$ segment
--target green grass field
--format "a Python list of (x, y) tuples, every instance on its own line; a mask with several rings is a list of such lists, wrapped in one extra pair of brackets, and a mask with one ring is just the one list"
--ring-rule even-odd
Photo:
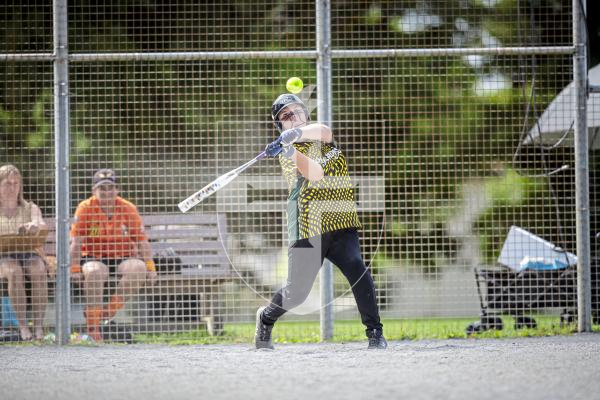
[[(462, 338), (503, 338), (537, 336), (566, 335), (574, 334), (577, 328), (575, 324), (561, 327), (559, 323), (559, 317), (553, 316), (536, 315), (535, 317), (538, 327), (534, 329), (514, 329), (514, 319), (510, 317), (503, 317), (504, 328), (500, 330), (491, 330), (467, 336), (464, 329), (476, 319), (420, 319), (384, 320), (384, 332), (387, 340), (412, 340)], [(254, 335), (254, 323), (249, 323), (225, 325), (223, 334), (219, 336), (209, 336), (204, 329), (186, 332), (169, 334), (136, 335), (134, 340), (138, 343), (202, 344), (229, 343), (251, 343)], [(315, 343), (320, 342), (320, 327), (318, 322), (293, 322), (281, 321), (276, 326), (273, 335), (275, 343)], [(334, 333), (333, 342), (365, 341), (364, 328), (358, 321), (336, 321), (334, 325)], [(600, 326), (595, 326), (594, 331), (600, 331)]]

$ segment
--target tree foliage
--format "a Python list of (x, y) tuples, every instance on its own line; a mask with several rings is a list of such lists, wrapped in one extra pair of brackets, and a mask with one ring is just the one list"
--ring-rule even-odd
[[(451, 55), (358, 59), (336, 58), (333, 66), (334, 114), (336, 121), (375, 121), (360, 134), (378, 144), (385, 135), (386, 180), (388, 216), (386, 250), (433, 267), (441, 257), (454, 257), (459, 244), (446, 225), (464, 201), (464, 183), (479, 179), (492, 200), (473, 224), (474, 232), (483, 236), (484, 252), (489, 259), (509, 224), (531, 220), (527, 213), (540, 214), (539, 227), (564, 225), (572, 214), (550, 212), (555, 206), (551, 187), (516, 172), (548, 170), (572, 158), (569, 150), (548, 155), (539, 149), (527, 149), (514, 158), (522, 134), (558, 91), (571, 80), (569, 56), (489, 56), (474, 58)], [(236, 120), (268, 120), (270, 104), (289, 76), (302, 76), (305, 82), (317, 83), (314, 59), (255, 59), (249, 58), (191, 61), (96, 61), (71, 63), (71, 156), (74, 183), (86, 187), (90, 166), (102, 163), (124, 168), (151, 160), (172, 160), (179, 156), (169, 152), (186, 146), (193, 139), (199, 151), (207, 151), (201, 168), (214, 159), (209, 150), (218, 122)], [(281, 0), (268, 4), (256, 1), (201, 2), (105, 1), (69, 1), (69, 53), (154, 52), (210, 52), (268, 50), (312, 50), (315, 46), (315, 2)], [(332, 1), (332, 49), (393, 49), (544, 45), (570, 45), (570, 2), (555, 0), (400, 1)], [(54, 186), (53, 133), (52, 64), (45, 62), (0, 62), (0, 72), (5, 78), (0, 86), (0, 119), (1, 157), (22, 167), (30, 190), (41, 185)], [(52, 53), (52, 8), (49, 2), (22, 1), (0, 6), (0, 53)], [(487, 78), (507, 79), (503, 88), (476, 90)], [(33, 198), (52, 214), (51, 189)], [(233, 132), (225, 132), (222, 140), (232, 146), (245, 146)], [(558, 208), (570, 209), (572, 199), (567, 188)], [(172, 204), (177, 194), (159, 200), (153, 206)], [(142, 190), (133, 194), (134, 200), (146, 198)], [(496, 189), (503, 185), (516, 189), (508, 192)]]

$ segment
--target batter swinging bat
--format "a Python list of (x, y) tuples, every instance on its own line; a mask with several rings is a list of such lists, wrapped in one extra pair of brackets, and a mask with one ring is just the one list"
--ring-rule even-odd
[(192, 208), (213, 194), (231, 182), (245, 170), (258, 161), (266, 157), (265, 150), (251, 160), (231, 171), (219, 177), (207, 185), (178, 204), (179, 209), (184, 213)]

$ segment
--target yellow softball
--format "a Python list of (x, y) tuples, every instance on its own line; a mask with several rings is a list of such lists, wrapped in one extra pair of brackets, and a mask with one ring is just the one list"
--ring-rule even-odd
[(296, 94), (300, 92), (303, 88), (303, 82), (300, 78), (296, 77), (292, 77), (287, 80), (286, 85), (286, 89), (291, 93)]

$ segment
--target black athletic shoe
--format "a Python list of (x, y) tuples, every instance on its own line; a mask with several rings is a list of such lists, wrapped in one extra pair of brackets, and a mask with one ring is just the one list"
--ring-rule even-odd
[(133, 344), (133, 338), (132, 329), (128, 326), (116, 324), (115, 322), (106, 322), (101, 324), (100, 329), (102, 336), (104, 341), (109, 342), (116, 342), (120, 343)]
[(267, 307), (261, 307), (257, 310), (256, 317), (256, 322), (255, 345), (256, 349), (274, 349), (272, 342), (271, 333), (274, 325), (268, 325), (263, 323), (261, 317), (262, 312)]
[(369, 340), (368, 349), (382, 349), (382, 350), (387, 348), (387, 342), (384, 337), (382, 331), (377, 329), (375, 329), (368, 331), (367, 334)]

